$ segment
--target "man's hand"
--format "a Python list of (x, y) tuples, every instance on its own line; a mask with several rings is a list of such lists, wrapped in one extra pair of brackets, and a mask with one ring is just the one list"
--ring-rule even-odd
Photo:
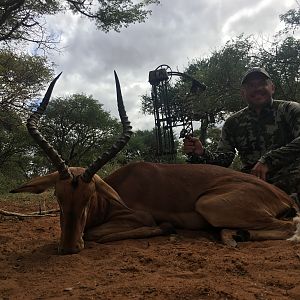
[(184, 153), (189, 154), (195, 154), (200, 156), (203, 155), (204, 151), (204, 148), (201, 142), (198, 138), (192, 137), (187, 137), (184, 139), (184, 143), (183, 148)]
[(260, 162), (256, 163), (256, 164), (251, 171), (251, 174), (265, 181), (266, 181), (266, 176), (269, 170), (268, 166), (267, 165)]

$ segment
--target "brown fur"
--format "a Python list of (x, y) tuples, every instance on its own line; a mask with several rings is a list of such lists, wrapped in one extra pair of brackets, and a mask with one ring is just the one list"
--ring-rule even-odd
[[(61, 230), (60, 253), (76, 253), (84, 247), (83, 239), (104, 242), (129, 238), (140, 238), (164, 234), (171, 228), (166, 225), (159, 227), (160, 223), (170, 224), (177, 228), (199, 230), (211, 226), (224, 229), (221, 233), (222, 240), (229, 245), (235, 245), (233, 237), (238, 229), (248, 231), (250, 240), (277, 239), (283, 239), (292, 238), (296, 230), (297, 223), (290, 220), (280, 220), (280, 216), (289, 210), (299, 211), (293, 200), (285, 193), (279, 189), (251, 175), (245, 174), (229, 169), (210, 165), (158, 164), (141, 162), (129, 164), (121, 168), (103, 180), (96, 174), (90, 183), (86, 183), (78, 176), (84, 172), (84, 168), (69, 168), (73, 178), (61, 180), (57, 172), (41, 177), (36, 178), (12, 192), (25, 192), (40, 193), (51, 186), (55, 186), (55, 191), (61, 210)], [(73, 177), (77, 178), (75, 187)]]

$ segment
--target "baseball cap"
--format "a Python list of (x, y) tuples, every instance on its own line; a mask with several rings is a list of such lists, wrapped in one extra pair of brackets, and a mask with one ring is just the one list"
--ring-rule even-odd
[(248, 79), (250, 75), (257, 73), (262, 74), (267, 78), (271, 79), (270, 75), (268, 73), (264, 68), (259, 67), (255, 67), (253, 68), (252, 68), (245, 73), (242, 79), (241, 84), (244, 84), (247, 79)]

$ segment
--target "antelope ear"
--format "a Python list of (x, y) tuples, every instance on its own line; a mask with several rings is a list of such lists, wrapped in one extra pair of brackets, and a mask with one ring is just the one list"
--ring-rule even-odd
[(18, 188), (11, 190), (10, 193), (20, 193), (24, 192), (38, 194), (43, 192), (49, 188), (55, 185), (55, 184), (59, 179), (59, 172), (55, 172), (47, 175), (34, 178), (25, 184), (21, 186)]
[(96, 191), (111, 201), (115, 201), (127, 208), (128, 208), (127, 206), (122, 200), (117, 192), (110, 186), (104, 181), (96, 174), (97, 175), (94, 175), (93, 179), (95, 183)]

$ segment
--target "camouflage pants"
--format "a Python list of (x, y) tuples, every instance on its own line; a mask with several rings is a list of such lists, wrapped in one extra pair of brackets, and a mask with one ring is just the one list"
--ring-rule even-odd
[(288, 194), (290, 195), (291, 194), (296, 193), (300, 194), (300, 160), (295, 160), (294, 162), (280, 169), (274, 170), (270, 172), (268, 178), (267, 176), (267, 181), (272, 184), (273, 184), (283, 190)]

